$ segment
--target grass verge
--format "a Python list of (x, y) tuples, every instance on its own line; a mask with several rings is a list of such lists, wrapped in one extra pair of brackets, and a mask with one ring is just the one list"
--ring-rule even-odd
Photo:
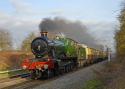
[(96, 79), (91, 79), (93, 80), (88, 80), (86, 83), (84, 88), (82, 89), (102, 89), (102, 84), (103, 84), (100, 80)]
[(0, 73), (0, 79), (5, 78), (9, 78), (20, 74), (27, 73), (29, 72), (25, 70), (16, 70), (18, 71), (13, 71), (9, 72), (9, 71), (4, 73)]

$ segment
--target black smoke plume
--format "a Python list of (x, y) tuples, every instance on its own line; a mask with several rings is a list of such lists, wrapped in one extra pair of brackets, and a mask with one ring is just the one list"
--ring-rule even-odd
[(94, 40), (94, 36), (90, 35), (88, 31), (90, 31), (86, 28), (87, 27), (80, 22), (81, 21), (72, 22), (68, 20), (56, 17), (57, 18), (50, 19), (52, 18), (46, 18), (42, 20), (39, 26), (40, 30), (41, 31), (45, 31), (58, 33), (61, 32), (59, 33), (63, 33), (67, 36), (65, 37), (71, 38), (77, 41), (77, 42), (86, 44), (92, 47), (96, 47), (96, 48), (98, 47), (99, 49), (99, 45), (97, 44), (95, 38)]

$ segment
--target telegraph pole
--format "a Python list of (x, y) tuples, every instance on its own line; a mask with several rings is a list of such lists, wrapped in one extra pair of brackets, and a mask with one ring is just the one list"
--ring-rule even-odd
[(108, 46), (107, 48), (108, 60), (110, 63), (111, 59), (111, 50)]

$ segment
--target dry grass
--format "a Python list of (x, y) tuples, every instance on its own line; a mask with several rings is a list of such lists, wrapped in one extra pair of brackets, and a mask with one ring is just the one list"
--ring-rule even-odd
[(24, 58), (29, 57), (27, 58), (32, 57), (33, 57), (32, 53), (20, 52), (14, 52), (10, 51), (12, 52), (0, 52), (0, 71), (5, 70), (7, 70), (19, 68), (21, 67), (21, 64)]
[(97, 74), (97, 78), (99, 81), (100, 79), (103, 84), (103, 89), (125, 89), (125, 65), (124, 67), (125, 63), (125, 60), (121, 59), (117, 60), (116, 60), (109, 63), (105, 65), (105, 68), (101, 71), (95, 71), (95, 73)]

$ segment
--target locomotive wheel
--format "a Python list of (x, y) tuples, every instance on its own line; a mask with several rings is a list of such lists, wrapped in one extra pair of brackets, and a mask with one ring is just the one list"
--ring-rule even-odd
[(54, 76), (58, 76), (60, 73), (59, 69), (57, 68), (56, 67), (53, 71)]
[(59, 72), (59, 74), (63, 74), (64, 72), (64, 67), (60, 67)]
[(88, 65), (87, 60), (83, 65), (83, 67), (89, 66)]
[(72, 72), (73, 68), (72, 65), (70, 65), (70, 69)]
[(41, 79), (42, 77), (42, 71), (38, 70), (37, 73), (37, 79)]
[(67, 66), (64, 66), (64, 71), (66, 74), (67, 70)]
[(72, 71), (71, 70), (70, 63), (68, 66), (68, 72)]
[(47, 79), (48, 79), (54, 76), (54, 71), (52, 70), (47, 70), (43, 72), (42, 75), (43, 75), (42, 78)]
[(47, 70), (47, 78), (48, 80), (51, 76), (51, 71), (49, 70)]
[(66, 72), (69, 72), (69, 65), (67, 65), (66, 70)]
[(39, 70), (32, 70), (31, 73), (31, 79), (35, 79), (33, 80), (37, 79), (41, 79), (44, 78), (45, 75), (46, 74)]
[(31, 70), (31, 76), (30, 74), (31, 79), (36, 79), (36, 71), (35, 70)]
[(69, 72), (69, 65), (66, 65), (65, 68), (65, 73)]
[(50, 77), (49, 75), (50, 78), (54, 77), (54, 70), (50, 70)]

